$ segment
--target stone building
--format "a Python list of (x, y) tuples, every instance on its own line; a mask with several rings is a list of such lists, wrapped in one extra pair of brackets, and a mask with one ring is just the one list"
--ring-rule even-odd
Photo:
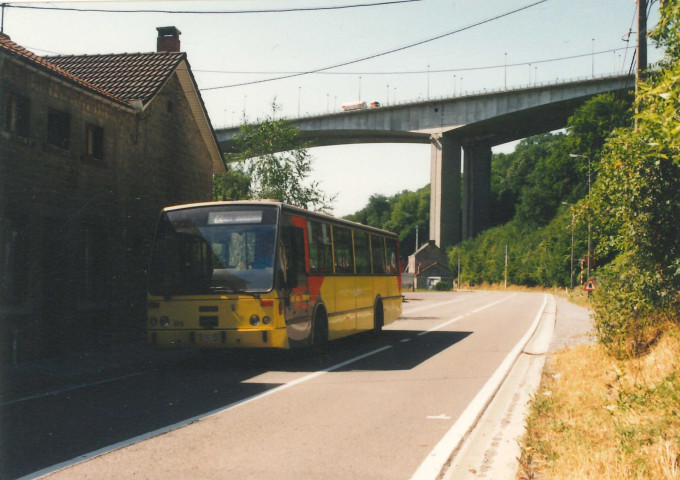
[(41, 356), (50, 356), (142, 338), (145, 314), (146, 267), (155, 223), (162, 206), (210, 200), (212, 192), (212, 174), (226, 172), (222, 156), (185, 53), (179, 51), (179, 31), (173, 27), (158, 28), (158, 52), (134, 54), (40, 57), (16, 44), (6, 35), (0, 35), (0, 206), (0, 363)]
[(413, 254), (408, 257), (408, 264), (405, 273), (408, 274), (409, 278), (413, 278), (412, 287), (418, 289), (432, 289), (437, 282), (444, 282), (453, 285), (453, 275), (448, 266), (449, 262), (448, 258), (445, 252), (436, 245), (434, 240), (430, 240), (429, 242), (423, 245)]

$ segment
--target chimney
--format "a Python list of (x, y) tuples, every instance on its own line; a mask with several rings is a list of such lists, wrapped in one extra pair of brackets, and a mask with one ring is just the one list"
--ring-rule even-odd
[(157, 52), (180, 52), (180, 43), (179, 36), (181, 33), (175, 26), (168, 26), (166, 27), (157, 27), (158, 34), (157, 41)]

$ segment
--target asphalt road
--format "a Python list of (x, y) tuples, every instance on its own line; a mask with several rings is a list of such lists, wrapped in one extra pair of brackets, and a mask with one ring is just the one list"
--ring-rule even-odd
[(401, 319), (387, 327), (379, 338), (363, 335), (333, 343), (325, 354), (313, 357), (289, 352), (232, 351), (225, 354), (185, 356), (152, 368), (124, 372), (87, 385), (4, 405), (0, 413), (2, 436), (1, 479), (47, 477), (51, 479), (106, 478), (202, 478), (269, 478), (284, 479), (315, 478), (368, 478), (411, 479), (511, 351), (526, 334), (543, 304), (545, 295), (507, 292), (455, 292), (451, 293), (409, 294)]

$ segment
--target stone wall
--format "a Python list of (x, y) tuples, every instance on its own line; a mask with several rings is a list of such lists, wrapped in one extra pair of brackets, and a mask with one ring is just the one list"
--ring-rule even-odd
[[(143, 338), (147, 262), (155, 223), (161, 208), (170, 205), (209, 200), (211, 195), (212, 171), (210, 156), (196, 125), (178, 80), (174, 75), (144, 110), (136, 112), (75, 88), (53, 76), (44, 75), (0, 56), (0, 99), (3, 115), (0, 119), (0, 270), (0, 362), (60, 354)], [(19, 136), (8, 132), (5, 115), (7, 94), (23, 96), (30, 102), (28, 136)], [(51, 107), (70, 116), (68, 149), (47, 144), (48, 116)], [(87, 123), (103, 129), (103, 158), (97, 159), (86, 154)]]

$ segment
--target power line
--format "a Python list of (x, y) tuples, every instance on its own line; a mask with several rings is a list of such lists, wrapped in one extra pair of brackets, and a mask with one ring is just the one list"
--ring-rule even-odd
[(367, 7), (384, 6), (389, 5), (418, 2), (423, 0), (393, 0), (382, 2), (319, 7), (304, 7), (277, 9), (249, 10), (208, 10), (204, 11), (194, 10), (166, 10), (144, 9), (135, 10), (121, 9), (100, 9), (68, 7), (48, 7), (38, 6), (2, 4), (8, 8), (54, 11), (64, 11), (84, 13), (152, 13), (175, 14), (211, 14), (215, 15), (222, 14), (251, 14), (274, 13), (306, 12), (311, 11), (337, 10)]
[[(471, 67), (453, 68), (449, 69), (398, 71), (387, 71), (359, 72), (355, 71), (349, 72), (332, 72), (324, 71), (315, 73), (326, 75), (406, 75), (432, 73), (447, 73), (469, 71), (493, 69), (508, 67), (524, 66), (593, 56), (593, 52), (586, 53), (568, 56), (514, 63)], [(281, 71), (229, 71), (213, 70), (191, 69), (196, 73), (246, 74), (258, 75), (277, 75), (300, 74), (305, 72)], [(594, 52), (594, 55), (598, 55), (610, 53), (614, 53), (620, 50), (626, 50), (635, 48), (629, 46)]]
[(353, 60), (304, 72), (299, 72), (271, 78), (235, 84), (199, 89), (202, 91), (208, 91), (264, 83), (318, 73), (328, 70), (354, 64), (398, 52), (421, 45), (474, 28), (528, 9), (540, 4), (545, 3), (550, 0), (540, 0), (533, 3), (498, 15), (457, 29), (446, 33), (442, 34), (420, 41), (379, 53)]

